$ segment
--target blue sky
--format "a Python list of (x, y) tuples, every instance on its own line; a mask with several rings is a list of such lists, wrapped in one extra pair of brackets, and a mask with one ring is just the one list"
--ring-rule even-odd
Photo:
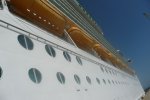
[(145, 12), (149, 12), (150, 14), (150, 0), (79, 0), (80, 2), (83, 6), (91, 15), (101, 27), (104, 33), (105, 38), (117, 49), (121, 50), (121, 51), (125, 57), (126, 58), (131, 58), (132, 60), (132, 66), (138, 75), (143, 87), (146, 88), (150, 86), (150, 18), (148, 19), (143, 16), (144, 11)]

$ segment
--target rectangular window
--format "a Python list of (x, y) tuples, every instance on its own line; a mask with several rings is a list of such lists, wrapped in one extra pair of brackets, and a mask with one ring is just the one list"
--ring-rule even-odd
[(0, 10), (3, 9), (2, 0), (0, 0)]

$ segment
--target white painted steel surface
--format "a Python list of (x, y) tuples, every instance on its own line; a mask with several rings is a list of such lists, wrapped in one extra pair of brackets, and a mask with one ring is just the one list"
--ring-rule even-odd
[[(24, 20), (19, 18), (12, 14), (8, 11), (7, 6), (4, 6), (4, 9), (0, 10), (0, 65), (3, 71), (2, 76), (0, 79), (0, 100), (60, 100), (138, 100), (144, 93), (144, 92), (138, 79), (136, 76), (130, 76), (126, 73), (110, 65), (95, 57), (64, 41), (48, 32), (45, 31), (29, 23)], [(27, 50), (22, 47), (19, 43), (17, 37), (21, 34), (27, 35), (31, 39), (34, 44), (33, 50)], [(36, 68), (41, 72), (42, 76), (42, 80), (39, 84), (35, 84), (35, 83), (31, 81), (28, 75), (29, 68)], [(52, 45), (56, 52), (56, 57), (49, 56), (45, 49), (45, 44), (49, 44)], [(61, 84), (57, 79), (56, 75), (57, 71), (63, 73), (65, 77), (65, 84)], [(71, 57), (71, 62), (66, 61), (63, 55), (63, 51), (67, 51)], [(80, 85), (75, 82), (74, 78), (74, 74), (76, 74), (80, 77), (81, 83)], [(115, 71), (116, 75), (105, 71), (104, 72), (99, 68), (101, 67), (105, 68), (111, 71)], [(76, 60), (76, 56), (78, 56), (82, 59), (83, 65), (81, 66)], [(86, 76), (90, 77), (92, 84), (88, 84), (86, 80)], [(112, 80), (118, 81), (122, 84), (113, 84)], [(96, 83), (96, 78), (100, 78), (100, 84)], [(106, 85), (103, 81), (104, 78), (106, 81)], [(108, 79), (112, 82), (109, 84)]]

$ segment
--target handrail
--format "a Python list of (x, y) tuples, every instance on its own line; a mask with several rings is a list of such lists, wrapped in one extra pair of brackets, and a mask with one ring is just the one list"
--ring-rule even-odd
[[(89, 24), (87, 24), (88, 22), (87, 20), (81, 21), (83, 20), (83, 16), (81, 14), (77, 13), (74, 14), (74, 12), (73, 14), (71, 10), (70, 12), (71, 7), (69, 10), (68, 7), (70, 7), (70, 6), (67, 0), (65, 1), (60, 0), (60, 1), (53, 0), (49, 1), (51, 0), (46, 0), (50, 3), (55, 6), (64, 14), (70, 18), (73, 22), (77, 24), (83, 29), (87, 31), (88, 35), (93, 37), (100, 43), (105, 47), (112, 53), (117, 57), (122, 60), (126, 65), (127, 63), (127, 62), (122, 56), (118, 54), (117, 50), (113, 47), (111, 45), (104, 37), (101, 33), (100, 35), (101, 31), (97, 31), (94, 27)], [(72, 8), (72, 10), (76, 10), (78, 9), (74, 9)]]
[[(32, 38), (31, 36), (37, 37), (36, 41), (37, 39), (39, 41), (39, 40), (44, 40), (43, 44), (44, 43), (46, 44), (49, 43), (53, 45), (53, 46), (59, 49), (69, 51), (69, 53), (71, 53), (75, 55), (77, 55), (87, 60), (88, 59), (90, 61), (96, 63), (94, 64), (98, 64), (99, 63), (95, 61), (84, 56), (70, 50), (59, 45), (48, 40), (36, 35), (29, 32), (25, 30), (15, 26), (4, 21), (0, 20), (0, 22), (1, 22), (7, 25), (7, 27), (6, 28), (14, 31), (20, 34), (23, 34), (19, 32), (8, 27), (10, 26), (14, 28), (19, 29), (19, 30), (29, 34), (28, 36)], [(1, 24), (0, 26), (2, 26)], [(5, 27), (4, 25), (3, 27)], [(43, 42), (41, 41), (39, 42)], [(34, 38), (33, 37), (33, 39), (34, 39)]]
[[(0, 20), (0, 22), (2, 22), (3, 24), (6, 24), (6, 26), (0, 25), (0, 26), (4, 27), (10, 30), (17, 32), (18, 34), (23, 34), (24, 35), (23, 33), (20, 33), (21, 30), (22, 32), (28, 33), (28, 35), (25, 35), (33, 39), (36, 39), (30, 36), (32, 36), (36, 37), (37, 42), (38, 41), (48, 45), (47, 44), (49, 43), (56, 48), (64, 51), (64, 50), (70, 53), (71, 54), (75, 55), (75, 56), (78, 56), (99, 66), (101, 65), (109, 69), (111, 69), (119, 73), (122, 73), (123, 74), (124, 73), (124, 76), (126, 74), (126, 76), (133, 77), (131, 74), (128, 73), (129, 74), (125, 73), (124, 71), (114, 67), (114, 69), (107, 66), (103, 64), (100, 63), (92, 59), (89, 58), (68, 49), (67, 48), (65, 48), (55, 43), (52, 42), (46, 39), (42, 38), (42, 37), (36, 35), (31, 33), (32, 33), (4, 21)], [(12, 27), (17, 29), (20, 30), (20, 31), (16, 31), (17, 30), (11, 29), (9, 26), (13, 27)], [(43, 40), (43, 41), (40, 41), (40, 40)], [(117, 70), (114, 70), (114, 69), (117, 69)], [(106, 62), (103, 62), (106, 63)], [(119, 70), (119, 71), (116, 71)], [(85, 52), (85, 51), (84, 51)], [(107, 63), (108, 64), (108, 63)], [(111, 66), (111, 65), (110, 65)]]

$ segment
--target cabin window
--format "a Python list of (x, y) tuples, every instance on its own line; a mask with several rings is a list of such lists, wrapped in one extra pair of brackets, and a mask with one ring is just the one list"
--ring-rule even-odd
[(48, 45), (45, 45), (45, 48), (47, 52), (50, 56), (55, 57), (56, 55), (56, 53), (52, 46)]
[(115, 82), (117, 84), (118, 84), (116, 80)]
[(0, 0), (0, 10), (3, 9), (2, 0)]
[(76, 59), (79, 64), (82, 65), (82, 60), (77, 56), (76, 55)]
[(74, 78), (77, 84), (81, 84), (81, 83), (80, 79), (78, 75), (74, 75)]
[(112, 74), (111, 70), (109, 70), (109, 73)]
[(100, 81), (97, 77), (96, 80), (99, 85), (100, 83)]
[(110, 80), (108, 80), (108, 83), (111, 84)]
[(116, 75), (114, 71), (111, 72), (115, 75)]
[(114, 81), (112, 80), (113, 85), (114, 83)]
[(56, 76), (57, 76), (58, 81), (62, 84), (65, 84), (65, 77), (61, 72), (57, 72)]
[(105, 67), (105, 71), (108, 73), (107, 67), (106, 69)]
[(104, 72), (104, 71), (103, 67), (100, 67), (101, 71)]
[(2, 73), (3, 73), (1, 66), (0, 68), (0, 79), (2, 77)]
[(106, 84), (105, 78), (104, 80), (103, 78), (103, 82)]
[(42, 76), (39, 70), (35, 68), (32, 68), (28, 71), (29, 77), (33, 82), (38, 84), (39, 83), (41, 82), (42, 78)]
[(31, 39), (24, 35), (19, 35), (18, 38), (18, 40), (21, 46), (28, 50), (32, 50), (33, 48), (33, 43)]
[(87, 76), (86, 75), (86, 79), (89, 84), (91, 84), (91, 79)]
[(70, 62), (71, 62), (71, 58), (69, 54), (65, 51), (64, 50), (63, 54), (66, 60)]

